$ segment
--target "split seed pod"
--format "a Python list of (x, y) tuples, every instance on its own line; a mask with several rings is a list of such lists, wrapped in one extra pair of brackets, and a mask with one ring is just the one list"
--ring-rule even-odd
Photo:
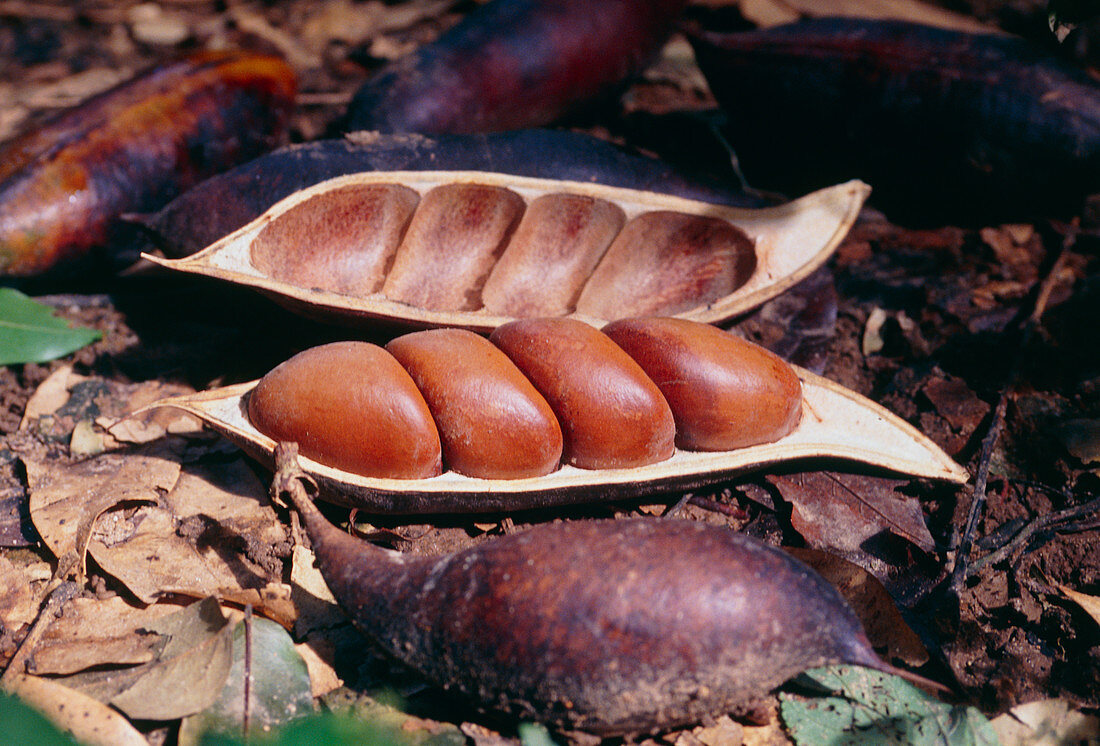
[(95, 97), (0, 148), (0, 275), (22, 276), (39, 274), (107, 242), (111, 228), (123, 213), (156, 210), (191, 185), (264, 152), (282, 141), (296, 89), (295, 76), (286, 64), (276, 57), (238, 52), (202, 53), (151, 71)]
[(869, 189), (856, 181), (819, 191), (787, 205), (758, 209), (738, 209), (653, 193), (598, 185), (480, 172), (370, 172), (336, 178), (298, 192), (276, 204), (255, 220), (194, 255), (176, 261), (147, 257), (165, 266), (249, 286), (304, 314), (355, 322), (390, 320), (416, 326), (455, 326), (487, 332), (515, 318), (533, 315), (567, 315), (604, 322), (632, 315), (676, 315), (713, 324), (744, 312), (788, 289), (826, 261), (852, 225)]
[[(748, 422), (752, 445), (719, 451), (674, 450), (667, 459), (660, 448), (639, 447), (630, 455), (639, 465), (591, 462), (587, 470), (567, 463), (549, 474), (516, 478), (486, 478), (465, 475), (447, 467), (440, 476), (406, 479), (367, 476), (325, 463), (323, 458), (301, 458), (302, 467), (321, 484), (325, 498), (370, 511), (399, 514), (509, 511), (643, 495), (670, 490), (689, 490), (726, 479), (737, 472), (795, 458), (830, 457), (850, 459), (906, 474), (964, 482), (968, 474), (931, 441), (901, 419), (871, 401), (807, 371), (791, 366), (789, 372), (798, 382), (782, 381), (774, 388), (794, 392), (794, 404), (767, 405), (768, 417)], [(258, 418), (251, 418), (255, 382), (160, 401), (153, 406), (173, 406), (195, 415), (260, 460), (270, 464), (278, 433), (257, 427)], [(583, 360), (584, 354), (564, 354), (547, 344), (542, 353), (550, 363), (532, 375), (535, 388), (541, 387), (562, 426), (569, 461), (571, 414), (554, 399), (576, 397), (576, 393), (551, 391), (558, 381), (591, 377), (597, 389), (604, 385), (597, 376), (602, 362), (593, 365)], [(767, 377), (772, 357), (754, 352), (746, 356), (739, 343), (720, 345), (718, 354), (703, 355), (690, 370), (721, 364), (721, 355), (730, 355), (729, 368), (756, 371), (747, 378), (759, 394), (772, 384), (752, 380)], [(521, 370), (540, 354), (537, 334), (510, 346), (508, 336), (516, 330), (583, 325), (574, 319), (518, 320), (494, 336), (508, 354), (519, 348), (518, 366)], [(732, 377), (726, 374), (715, 383), (697, 377), (698, 385), (712, 391), (709, 398), (673, 397), (676, 408), (699, 406), (722, 408), (731, 419), (744, 415), (744, 403), (723, 386)], [(492, 407), (494, 395), (479, 396), (473, 388), (459, 382), (479, 366), (468, 357), (453, 364), (455, 385), (443, 381), (439, 394), (459, 396), (457, 408)], [(596, 398), (588, 408), (581, 406), (580, 430), (593, 429), (597, 442), (630, 424), (601, 425), (601, 409), (619, 406)], [(673, 444), (674, 430), (668, 403), (662, 409), (645, 408), (648, 430), (661, 435), (653, 442)], [(713, 427), (705, 418), (681, 411), (680, 421), (692, 428), (691, 437), (713, 447)], [(432, 377), (444, 376), (448, 366), (437, 359), (431, 362)], [(707, 340), (706, 325), (681, 322), (698, 328), (691, 338)], [(508, 458), (487, 442), (468, 451), (483, 447), (496, 459)], [(300, 386), (306, 391), (314, 374), (305, 367)], [(587, 334), (600, 336), (620, 354), (624, 351), (591, 327)], [(323, 374), (339, 380), (354, 377), (348, 372)], [(742, 423), (730, 422), (728, 431), (736, 434)], [(480, 419), (465, 410), (458, 419)], [(392, 345), (396, 351), (404, 344), (399, 337)], [(497, 465), (484, 472), (502, 474)], [(724, 432), (722, 438), (744, 438)]]
[(301, 514), (326, 582), (358, 627), (381, 647), (444, 688), (461, 693), (486, 708), (565, 729), (612, 735), (667, 728), (746, 708), (787, 679), (809, 667), (847, 662), (897, 674), (875, 655), (855, 615), (832, 586), (797, 560), (750, 537), (712, 526), (684, 521), (635, 519), (544, 524), (517, 534), (497, 537), (455, 554), (439, 557), (412, 557), (382, 550), (338, 530), (307, 500), (299, 483), (286, 490)]

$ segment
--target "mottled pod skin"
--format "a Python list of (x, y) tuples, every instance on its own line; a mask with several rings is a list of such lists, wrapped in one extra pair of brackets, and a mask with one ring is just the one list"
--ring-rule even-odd
[(439, 39), (383, 67), (360, 88), (349, 106), (346, 129), (391, 132), (459, 133), (486, 132), (546, 125), (586, 101), (611, 93), (650, 62), (673, 29), (675, 20), (686, 3), (680, 0), (495, 0), (476, 9)]
[(495, 479), (517, 479), (541, 476), (557, 470), (562, 452), (562, 432), (550, 406), (508, 357), (486, 339), (472, 332), (456, 329), (437, 329), (403, 335), (385, 346), (409, 373), (428, 404), (438, 428), (447, 467), (468, 476)]
[(676, 422), (676, 445), (683, 449), (701, 451), (724, 451), (775, 441), (791, 432), (799, 422), (802, 410), (801, 384), (794, 370), (775, 354), (713, 326), (680, 319), (652, 317), (620, 320), (605, 326), (602, 331), (628, 353), (657, 385), (668, 402)]
[(738, 710), (802, 670), (830, 663), (851, 663), (889, 671), (874, 653), (856, 617), (833, 587), (800, 562), (750, 537), (708, 525), (674, 520), (589, 521), (541, 525), (524, 532), (500, 537), (445, 557), (408, 557), (372, 546), (334, 528), (307, 502), (300, 509), (325, 581), (359, 628), (382, 647), (445, 688), (461, 692), (485, 707), (564, 729), (610, 735), (666, 728)]
[[(0, 276), (37, 275), (106, 243), (111, 227), (123, 213), (157, 210), (189, 186), (263, 153), (283, 140), (297, 85), (291, 69), (277, 57), (239, 52), (208, 52), (160, 67), (95, 97), (0, 148)], [(207, 216), (216, 205), (206, 204), (203, 211)]]
[(489, 337), (519, 368), (547, 400), (557, 416), (564, 435), (564, 460), (571, 465), (588, 469), (629, 468), (658, 462), (670, 458), (675, 449), (675, 423), (668, 405), (657, 388), (636, 363), (602, 332), (578, 320), (561, 318), (516, 320), (498, 327)]
[(311, 348), (285, 361), (262, 378), (248, 396), (248, 418), (259, 431), (277, 441), (298, 442), (301, 454), (326, 465), (368, 477), (411, 479), (432, 477), (441, 473), (441, 444), (430, 411), (412, 379), (392, 355), (376, 345), (358, 342), (339, 342)]

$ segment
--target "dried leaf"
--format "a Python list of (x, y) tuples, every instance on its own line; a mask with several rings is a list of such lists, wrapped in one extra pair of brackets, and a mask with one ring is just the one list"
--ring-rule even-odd
[(862, 568), (836, 555), (812, 549), (784, 547), (786, 551), (812, 567), (839, 590), (859, 617), (873, 646), (879, 650), (885, 649), (888, 660), (897, 660), (914, 667), (924, 665), (930, 657), (918, 636), (906, 623), (886, 588), (872, 575)]
[(347, 617), (338, 605), (315, 563), (315, 557), (312, 551), (300, 545), (295, 545), (292, 556), (291, 577), (292, 597), (298, 613), (298, 618), (295, 624), (295, 633), (301, 639), (313, 630), (329, 628), (347, 621)]
[(232, 663), (232, 627), (222, 613), (215, 598), (208, 598), (150, 624), (147, 629), (167, 638), (157, 659), (147, 664), (120, 670), (91, 671), (64, 678), (60, 682), (73, 687), (102, 702), (112, 704), (133, 719), (173, 720), (198, 712), (210, 706), (221, 692)]
[(876, 19), (892, 19), (909, 21), (951, 29), (975, 32), (995, 32), (992, 28), (979, 23), (971, 17), (946, 10), (919, 0), (740, 0), (743, 11), (749, 19), (761, 25), (776, 25), (796, 20), (802, 16), (816, 17), (823, 16), (852, 16)]
[(862, 475), (825, 472), (805, 472), (800, 474), (768, 476), (783, 498), (792, 504), (791, 524), (813, 547), (858, 553), (865, 541), (885, 530), (909, 541), (926, 552), (934, 550), (934, 541), (926, 525), (919, 500), (899, 494), (896, 488), (906, 482)]
[(339, 688), (344, 683), (337, 674), (332, 663), (335, 652), (334, 647), (327, 638), (312, 637), (305, 642), (295, 645), (296, 650), (306, 664), (309, 674), (311, 692), (314, 698), (320, 698)]
[[(148, 742), (143, 735), (132, 726), (127, 719), (111, 708), (81, 693), (51, 680), (28, 676), (16, 676), (11, 687), (11, 692), (42, 713), (58, 727), (70, 733), (84, 746), (148, 746)], [(5, 730), (8, 725), (5, 719)]]
[(1002, 746), (1054, 746), (1058, 744), (1084, 744), (1100, 742), (1100, 718), (1074, 710), (1068, 702), (1058, 699), (1050, 699), (1019, 705), (992, 720), (991, 725), (998, 737)]
[(148, 632), (150, 625), (165, 616), (180, 611), (178, 606), (162, 604), (141, 608), (132, 605), (119, 596), (104, 599), (90, 598), (75, 598), (66, 606), (65, 613), (53, 621), (36, 648), (31, 662), (32, 672), (37, 675), (66, 675), (100, 666), (114, 666), (135, 665), (157, 659), (164, 642), (161, 636)]
[(1088, 464), (1100, 463), (1100, 420), (1094, 419), (1071, 419), (1063, 422), (1057, 427), (1057, 432), (1069, 453), (1082, 462)]
[(861, 346), (862, 354), (868, 356), (882, 350), (885, 344), (882, 334), (882, 329), (888, 317), (887, 313), (881, 307), (875, 307), (869, 315), (864, 328)]
[(32, 623), (38, 614), (40, 598), (33, 592), (31, 582), (24, 570), (15, 566), (4, 556), (0, 556), (0, 626), (8, 630), (18, 630), (21, 626)]
[(990, 409), (989, 405), (978, 397), (967, 385), (963, 379), (949, 376), (934, 376), (920, 389), (939, 414), (957, 431), (969, 434), (977, 428)]
[(1100, 597), (1088, 595), (1073, 590), (1063, 585), (1058, 585), (1059, 590), (1070, 599), (1076, 603), (1095, 621), (1100, 625)]
[(62, 357), (83, 347), (100, 338), (101, 333), (93, 329), (70, 326), (68, 322), (55, 316), (52, 308), (37, 302), (13, 288), (0, 287), (0, 362), (0, 366), (30, 362), (44, 362)]

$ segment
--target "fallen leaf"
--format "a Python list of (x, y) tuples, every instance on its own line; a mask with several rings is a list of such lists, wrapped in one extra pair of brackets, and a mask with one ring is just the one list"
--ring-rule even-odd
[(1058, 585), (1059, 590), (1070, 599), (1076, 603), (1095, 621), (1100, 625), (1100, 597), (1088, 595), (1073, 590), (1063, 585)]
[(1100, 419), (1070, 419), (1058, 424), (1057, 432), (1068, 452), (1083, 463), (1087, 464), (1100, 463)]
[[(741, 0), (742, 9), (748, 3), (752, 9), (753, 16), (749, 20), (763, 19), (774, 24), (788, 22), (802, 16), (852, 16), (876, 19), (890, 19), (903, 20), (970, 32), (997, 32), (994, 28), (981, 24), (969, 16), (957, 13), (917, 0)], [(771, 10), (765, 11), (767, 5), (775, 6)], [(793, 13), (795, 18), (788, 18)]]
[(969, 387), (963, 379), (950, 376), (937, 375), (930, 378), (924, 385), (921, 390), (939, 414), (957, 431), (971, 433), (977, 428), (990, 409), (990, 405), (978, 397)]
[(132, 719), (173, 720), (198, 712), (210, 706), (222, 691), (232, 662), (232, 627), (213, 598), (208, 598), (148, 624), (147, 629), (164, 637), (165, 641), (157, 659), (148, 663), (119, 670), (96, 670), (58, 679), (60, 683), (77, 689), (101, 702), (114, 705)]
[(300, 639), (305, 637), (312, 631), (331, 627), (347, 622), (347, 617), (338, 605), (315, 563), (315, 556), (312, 551), (300, 545), (295, 545), (292, 554), (291, 577), (292, 598), (298, 613), (298, 618), (295, 624), (295, 633)]
[(332, 663), (336, 648), (328, 638), (320, 636), (312, 636), (304, 642), (296, 644), (295, 648), (308, 668), (312, 697), (317, 698), (323, 697), (339, 688), (344, 683), (338, 676)]
[(858, 616), (873, 646), (880, 650), (885, 649), (887, 658), (903, 662), (913, 667), (920, 667), (929, 661), (929, 655), (919, 637), (906, 623), (889, 593), (880, 581), (861, 567), (830, 553), (807, 548), (783, 547), (787, 552), (810, 566), (837, 588)]
[(165, 616), (179, 611), (181, 607), (170, 604), (157, 604), (143, 608), (134, 606), (118, 595), (107, 598), (75, 598), (67, 604), (63, 614), (53, 621), (37, 646), (30, 664), (35, 675), (66, 675), (101, 666), (121, 666), (143, 663), (155, 660), (164, 644), (161, 636), (148, 631), (151, 625)]
[(901, 494), (895, 489), (908, 482), (862, 475), (827, 472), (804, 472), (790, 475), (775, 475), (767, 477), (792, 506), (791, 524), (811, 546), (848, 552), (861, 551), (864, 542), (886, 530), (905, 539), (928, 553), (934, 549), (934, 541), (925, 523), (919, 500)]
[(62, 357), (83, 347), (100, 338), (102, 333), (93, 329), (72, 326), (65, 320), (55, 315), (54, 309), (38, 302), (12, 288), (0, 286), (0, 366), (31, 362), (44, 362)]
[(70, 388), (75, 384), (89, 379), (74, 373), (72, 365), (63, 365), (53, 372), (40, 384), (27, 402), (19, 427), (20, 430), (26, 430), (37, 420), (42, 416), (54, 413), (68, 401)]
[(862, 355), (867, 356), (879, 352), (884, 348), (885, 344), (882, 330), (888, 318), (887, 312), (879, 307), (875, 307), (869, 315), (864, 328), (861, 345)]
[(16, 676), (10, 688), (11, 692), (44, 715), (59, 728), (70, 733), (78, 742), (87, 746), (149, 746), (146, 738), (130, 724), (128, 720), (113, 709), (81, 693), (48, 679), (30, 676)]
[(827, 692), (827, 696), (801, 696), (785, 692), (780, 694), (782, 718), (796, 744), (861, 743), (894, 743), (915, 746), (931, 746), (972, 744), (976, 746), (998, 746), (997, 737), (986, 718), (976, 708), (950, 705), (938, 701), (899, 677), (865, 668), (845, 665), (813, 669), (798, 677), (794, 683)]
[(7, 630), (17, 630), (24, 625), (33, 622), (38, 613), (41, 598), (35, 592), (31, 580), (23, 569), (15, 566), (5, 556), (0, 556), (0, 626)]
[(28, 498), (22, 484), (17, 483), (8, 488), (0, 484), (0, 546), (7, 547), (25, 547), (37, 544), (39, 539), (29, 515)]
[(208, 732), (240, 736), (244, 715), (245, 672), (251, 675), (249, 708), (252, 728), (257, 732), (266, 732), (309, 714), (314, 710), (308, 667), (295, 648), (293, 641), (281, 626), (266, 619), (254, 618), (251, 624), (251, 657), (246, 659), (245, 623), (237, 624), (233, 632), (232, 665), (218, 697), (205, 709), (184, 719), (179, 728), (179, 746), (193, 746), (199, 743), (201, 735)]
[(1061, 744), (1094, 744), (1100, 741), (1100, 718), (1074, 710), (1068, 702), (1058, 699), (1049, 699), (1019, 705), (991, 720), (991, 726), (996, 733), (1002, 746), (1057, 746)]

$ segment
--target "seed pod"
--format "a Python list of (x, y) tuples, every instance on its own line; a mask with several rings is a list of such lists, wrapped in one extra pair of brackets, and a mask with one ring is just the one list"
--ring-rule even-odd
[(622, 319), (604, 327), (603, 332), (628, 353), (657, 385), (668, 402), (676, 422), (676, 446), (690, 450), (722, 451), (775, 441), (791, 432), (797, 424), (802, 413), (801, 385), (793, 369), (773, 353), (715, 327), (672, 318)]
[(503, 325), (492, 333), (490, 340), (512, 360), (547, 400), (561, 424), (565, 444), (563, 457), (566, 463), (585, 469), (618, 469), (650, 464), (670, 458), (674, 450), (675, 426), (671, 411), (659, 391), (638, 365), (605, 335), (585, 323), (571, 319), (525, 319)]
[[(255, 220), (191, 257), (177, 260), (149, 259), (174, 269), (220, 278), (260, 290), (303, 314), (360, 323), (388, 319), (419, 327), (453, 326), (488, 332), (519, 314), (576, 313), (597, 323), (636, 314), (677, 315), (711, 323), (745, 312), (798, 283), (826, 261), (853, 223), (868, 189), (860, 182), (839, 185), (774, 208), (742, 210), (643, 191), (484, 172), (362, 172), (332, 179), (288, 196)], [(421, 197), (403, 234), (400, 228), (411, 196), (396, 206), (390, 219), (379, 213), (378, 194), (408, 195), (408, 189)], [(335, 246), (363, 248), (337, 254), (314, 245), (323, 239)], [(367, 217), (351, 217), (356, 199), (364, 200)], [(377, 287), (379, 271), (386, 279)]]
[(686, 3), (682, 0), (494, 0), (476, 9), (439, 39), (379, 70), (356, 94), (349, 107), (346, 129), (391, 132), (484, 132), (547, 125), (577, 105), (615, 91), (625, 79), (641, 71), (674, 28), (674, 21)]
[(668, 728), (744, 708), (799, 671), (831, 663), (856, 664), (896, 673), (875, 655), (856, 617), (834, 588), (806, 566), (782, 552), (746, 536), (705, 524), (667, 520), (586, 521), (541, 525), (521, 533), (498, 537), (446, 557), (399, 557), (350, 536), (328, 523), (296, 484), (286, 491), (300, 512), (327, 585), (358, 627), (381, 647), (444, 688), (460, 692), (482, 706), (559, 728), (611, 735)]
[(296, 87), (292, 71), (279, 58), (240, 52), (199, 54), (149, 72), (100, 95), (6, 145), (0, 152), (0, 275), (36, 275), (82, 255), (107, 241), (111, 228), (122, 213), (156, 210), (191, 184), (265, 152), (283, 138)]
[(417, 479), (438, 475), (442, 469), (440, 440), (427, 405), (407, 372), (389, 353), (374, 344), (343, 341), (305, 350), (272, 370), (257, 384), (248, 397), (248, 417), (258, 430), (273, 439), (299, 442), (302, 454), (341, 470), (364, 476), (399, 479)]
[(760, 208), (762, 199), (685, 175), (663, 161), (626, 152), (608, 142), (582, 133), (539, 129), (483, 134), (438, 136), (362, 134), (336, 140), (325, 140), (284, 147), (205, 181), (184, 193), (145, 221), (170, 256), (188, 256), (246, 225), (283, 198), (332, 178), (358, 172), (393, 171), (495, 171), (522, 176), (567, 180), (662, 193), (718, 204)]
[(750, 182), (799, 192), (842, 175), (862, 177), (875, 185), (880, 205), (885, 197), (890, 215), (912, 213), (927, 223), (930, 208), (967, 222), (1048, 210), (1064, 213), (1078, 209), (1082, 196), (1100, 190), (1100, 86), (1086, 72), (1025, 41), (1003, 35), (964, 33), (904, 22), (846, 18), (825, 18), (743, 33), (701, 33), (692, 37), (697, 59), (717, 99), (730, 114), (731, 141)]
[(407, 334), (390, 341), (386, 347), (409, 373), (425, 399), (439, 430), (446, 467), (462, 474), (489, 479), (520, 479), (540, 476), (557, 470), (562, 452), (562, 433), (553, 412), (546, 401), (508, 358), (485, 338), (465, 330), (441, 329)]

